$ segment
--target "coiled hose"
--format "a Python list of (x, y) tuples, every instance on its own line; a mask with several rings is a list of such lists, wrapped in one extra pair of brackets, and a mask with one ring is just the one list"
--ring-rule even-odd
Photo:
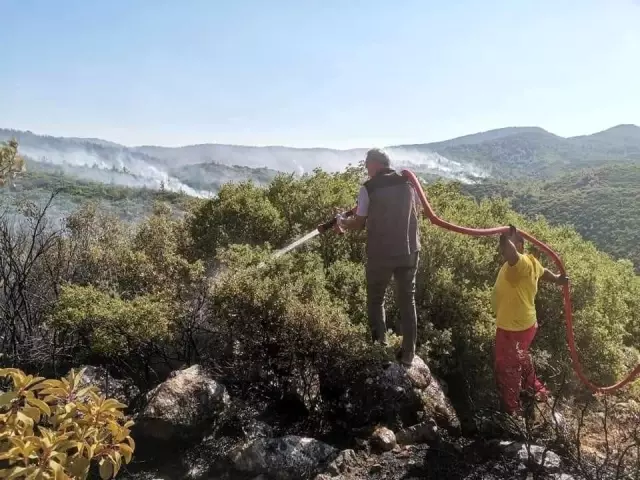
[[(564, 306), (567, 341), (572, 361), (572, 366), (576, 374), (585, 386), (595, 393), (610, 394), (622, 388), (640, 375), (640, 363), (619, 382), (609, 386), (598, 386), (594, 384), (584, 375), (575, 345), (573, 329), (572, 306), (569, 285), (563, 285)], [(472, 228), (459, 226), (446, 221), (437, 216), (430, 204), (418, 179), (410, 170), (404, 169), (400, 173), (409, 179), (419, 197), (425, 213), (431, 223), (447, 230), (459, 233), (478, 237), (498, 235), (508, 232), (510, 227), (480, 228)], [(547, 245), (526, 232), (518, 230), (521, 235), (549, 255), (562, 275), (567, 274), (561, 258)]]

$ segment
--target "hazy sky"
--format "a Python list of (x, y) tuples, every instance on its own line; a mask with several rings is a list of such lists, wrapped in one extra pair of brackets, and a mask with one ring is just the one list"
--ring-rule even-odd
[(476, 1), (378, 0), (94, 0), (0, 0), (0, 127), (23, 129), (54, 135), (98, 137), (130, 145), (147, 144), (173, 145), (212, 142), (241, 144), (348, 147), (435, 141), (499, 127), (537, 125), (562, 136), (591, 133), (622, 123), (640, 124), (640, 0), (480, 0)]

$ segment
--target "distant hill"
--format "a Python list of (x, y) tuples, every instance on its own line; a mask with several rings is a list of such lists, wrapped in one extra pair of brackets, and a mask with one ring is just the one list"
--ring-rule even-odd
[[(278, 171), (300, 174), (318, 168), (329, 171), (336, 171), (361, 162), (369, 146), (347, 150), (320, 148), (294, 148), (279, 146), (256, 147), (235, 145), (205, 144), (172, 148), (156, 146), (128, 147), (100, 139), (55, 137), (22, 131), (0, 129), (0, 141), (17, 138), (21, 152), (28, 160), (55, 165), (68, 174), (105, 183), (182, 191), (191, 195), (208, 196), (215, 194), (222, 182), (252, 179), (260, 183), (270, 180)], [(396, 168), (408, 167), (428, 177), (440, 177), (467, 182), (490, 177), (495, 179), (550, 178), (587, 167), (598, 167), (611, 162), (637, 164), (640, 160), (640, 127), (633, 125), (621, 125), (591, 135), (563, 138), (538, 127), (510, 127), (472, 134), (440, 142), (387, 147)]]
[(513, 179), (518, 178), (552, 178), (558, 175), (588, 167), (598, 167), (610, 162), (636, 164), (640, 163), (640, 127), (633, 125), (620, 125), (610, 129), (590, 135), (566, 138), (560, 137), (537, 127), (506, 128), (466, 136), (442, 142), (414, 145), (404, 145), (399, 147), (431, 152), (435, 152), (453, 161), (473, 163), (478, 167), (487, 171), (492, 177)]
[(463, 191), (479, 199), (487, 197), (497, 196), (510, 199), (515, 210), (530, 216), (542, 215), (554, 224), (571, 224), (586, 238), (594, 242), (602, 250), (618, 258), (628, 258), (633, 261), (637, 271), (640, 272), (640, 164), (629, 164), (621, 163), (569, 173), (551, 181), (525, 182), (498, 182), (490, 180), (473, 185), (462, 185)]

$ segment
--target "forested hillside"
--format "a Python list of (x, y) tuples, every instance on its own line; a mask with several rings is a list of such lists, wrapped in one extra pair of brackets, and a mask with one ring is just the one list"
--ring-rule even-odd
[(627, 258), (634, 262), (637, 271), (640, 271), (640, 189), (640, 164), (614, 164), (607, 166), (575, 172), (544, 182), (505, 182), (485, 181), (472, 185), (463, 185), (462, 190), (478, 198), (496, 197), (509, 199), (515, 210), (529, 216), (543, 215), (551, 224), (568, 224), (574, 226), (583, 237), (592, 241), (602, 250), (618, 258)]

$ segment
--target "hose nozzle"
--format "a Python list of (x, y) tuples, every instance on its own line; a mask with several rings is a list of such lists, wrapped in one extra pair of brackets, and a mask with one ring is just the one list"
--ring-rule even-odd
[(338, 214), (328, 221), (322, 224), (317, 227), (320, 234), (324, 233), (334, 227), (337, 222), (339, 217), (341, 216), (345, 218), (355, 215), (356, 207), (354, 208), (346, 212)]

